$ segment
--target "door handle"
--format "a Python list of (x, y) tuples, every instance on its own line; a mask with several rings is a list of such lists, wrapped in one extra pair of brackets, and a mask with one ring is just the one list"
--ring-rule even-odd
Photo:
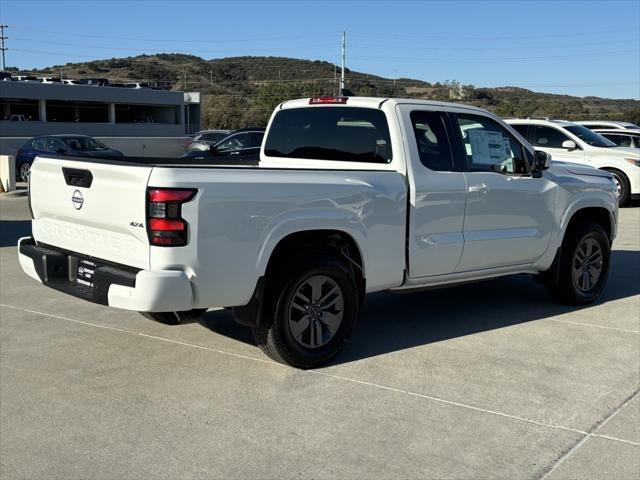
[(236, 152), (231, 152), (230, 155), (239, 155), (239, 152), (235, 151)]
[(486, 184), (482, 183), (482, 184), (473, 185), (468, 188), (468, 192), (471, 193), (486, 193), (490, 190), (489, 189)]

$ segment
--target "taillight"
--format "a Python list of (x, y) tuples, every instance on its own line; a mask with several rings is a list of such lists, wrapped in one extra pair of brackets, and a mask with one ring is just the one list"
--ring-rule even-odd
[(310, 105), (319, 104), (347, 104), (348, 97), (323, 96), (324, 97), (315, 97), (310, 99), (309, 102)]
[(197, 192), (197, 189), (181, 189), (149, 188), (147, 194), (147, 228), (150, 244), (160, 246), (185, 246), (188, 242), (188, 224), (182, 217), (182, 204), (187, 202), (194, 198)]

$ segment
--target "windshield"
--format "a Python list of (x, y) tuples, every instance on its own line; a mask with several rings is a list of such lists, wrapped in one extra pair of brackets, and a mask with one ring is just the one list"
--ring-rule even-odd
[(624, 127), (627, 129), (640, 129), (640, 126), (638, 126), (634, 124), (628, 124)]
[(98, 141), (90, 137), (65, 137), (63, 140), (68, 146), (74, 150), (81, 151), (99, 151), (108, 149), (105, 145)]
[(609, 147), (617, 147), (617, 145), (599, 134), (583, 126), (579, 125), (572, 125), (570, 126), (564, 126), (563, 128), (579, 138), (586, 143), (591, 146), (608, 148)]

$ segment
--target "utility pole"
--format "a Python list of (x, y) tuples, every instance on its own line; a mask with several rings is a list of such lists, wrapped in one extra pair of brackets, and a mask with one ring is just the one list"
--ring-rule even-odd
[(345, 88), (345, 68), (346, 46), (346, 33), (344, 30), (342, 33), (342, 46), (341, 67), (340, 90), (340, 94), (342, 94), (342, 92)]
[(213, 85), (213, 80), (212, 69), (209, 69), (210, 83), (210, 85)]
[(0, 25), (0, 45), (1, 45), (0, 49), (2, 53), (2, 72), (4, 72), (6, 67), (5, 60), (5, 51), (9, 49), (5, 47), (5, 40), (9, 38), (4, 35), (4, 29), (9, 27), (7, 26), (9, 25)]

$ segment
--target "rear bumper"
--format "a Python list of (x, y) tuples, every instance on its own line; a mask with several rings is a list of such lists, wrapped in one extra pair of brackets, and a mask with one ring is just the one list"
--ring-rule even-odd
[(20, 265), (25, 273), (46, 286), (70, 295), (95, 303), (128, 310), (147, 312), (184, 311), (193, 309), (193, 294), (190, 280), (184, 272), (168, 270), (156, 271), (106, 265), (97, 267), (93, 276), (93, 287), (82, 285), (75, 280), (79, 255), (49, 247), (36, 245), (32, 237), (24, 237), (18, 241)]

